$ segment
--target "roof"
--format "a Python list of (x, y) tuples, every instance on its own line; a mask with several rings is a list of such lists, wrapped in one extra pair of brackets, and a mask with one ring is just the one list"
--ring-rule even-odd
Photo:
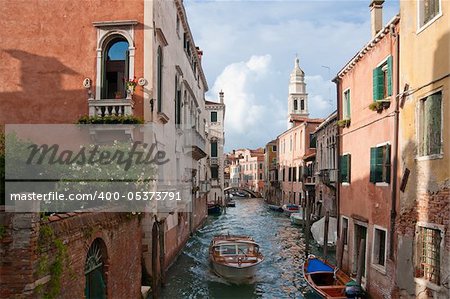
[(208, 105), (224, 105), (224, 103), (216, 102), (205, 100), (205, 104)]
[(341, 78), (355, 66), (358, 61), (362, 59), (365, 55), (367, 53), (387, 34), (390, 32), (392, 26), (398, 25), (400, 19), (400, 15), (398, 14), (392, 18), (383, 29), (380, 30), (357, 54), (339, 71), (337, 75), (332, 81), (335, 81)]
[(332, 121), (337, 119), (337, 112), (336, 110), (330, 114), (316, 129), (315, 132), (319, 131), (321, 129), (327, 125), (328, 124), (332, 122)]
[(315, 123), (319, 123), (323, 122), (323, 119), (321, 118), (311, 118), (295, 114), (290, 114), (290, 122), (302, 122)]

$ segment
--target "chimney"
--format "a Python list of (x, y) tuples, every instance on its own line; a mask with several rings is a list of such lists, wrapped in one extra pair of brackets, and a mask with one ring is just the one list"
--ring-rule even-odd
[(197, 53), (200, 63), (201, 63), (203, 54), (203, 52), (197, 45), (196, 49)]
[(224, 92), (221, 90), (219, 93), (219, 99), (221, 104), (225, 103), (224, 102)]
[(382, 29), (383, 23), (382, 9), (384, 1), (385, 0), (371, 0), (371, 4), (369, 5), (371, 14), (371, 28), (372, 38)]

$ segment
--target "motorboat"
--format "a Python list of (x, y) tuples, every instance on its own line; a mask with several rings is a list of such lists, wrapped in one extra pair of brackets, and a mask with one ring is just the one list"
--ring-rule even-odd
[(300, 210), (298, 205), (293, 204), (289, 203), (282, 206), (283, 212), (288, 216), (289, 216), (293, 213), (296, 213)]
[(232, 282), (239, 283), (250, 280), (255, 274), (257, 267), (264, 259), (264, 257), (259, 250), (259, 246), (251, 237), (243, 235), (218, 235), (212, 239), (209, 249), (209, 258), (213, 269), (216, 274)]
[(208, 214), (211, 215), (220, 215), (222, 212), (222, 206), (221, 208), (220, 204), (214, 203), (208, 203)]
[(298, 210), (300, 211), (297, 213), (291, 213), (290, 218), (291, 223), (297, 225), (303, 225), (305, 220), (304, 219), (302, 210)]
[[(360, 298), (364, 298), (362, 288), (344, 272), (328, 263), (328, 262), (314, 256), (315, 255), (310, 255), (304, 263), (303, 268), (303, 274), (307, 282), (313, 290), (323, 298), (332, 299)], [(350, 297), (350, 292), (352, 296)]]
[(229, 200), (227, 203), (227, 207), (235, 207), (236, 205), (236, 204), (235, 200)]
[[(326, 217), (322, 217), (322, 218), (311, 225), (311, 232), (314, 239), (320, 247), (324, 246), (325, 219), (325, 218)], [(336, 249), (337, 235), (337, 219), (333, 217), (329, 217), (329, 219), (327, 243), (328, 248), (332, 249)]]
[(283, 208), (282, 207), (278, 205), (268, 204), (268, 208), (273, 211), (282, 212), (283, 212)]

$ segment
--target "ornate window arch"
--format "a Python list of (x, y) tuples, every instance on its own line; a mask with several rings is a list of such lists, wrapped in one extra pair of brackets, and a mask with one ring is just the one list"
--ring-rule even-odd
[[(135, 54), (134, 33), (134, 27), (138, 22), (134, 20), (129, 20), (125, 21), (118, 21), (96, 22), (93, 23), (97, 30), (97, 51), (96, 68), (97, 66), (96, 75), (96, 91), (95, 95), (97, 100), (105, 98), (108, 93), (104, 91), (106, 87), (103, 85), (106, 83), (104, 78), (106, 57), (107, 52), (107, 48), (111, 46), (111, 42), (115, 40), (120, 40), (128, 43), (126, 65), (126, 71), (124, 71), (124, 76), (128, 77), (127, 79), (133, 79), (134, 77)], [(125, 98), (125, 93), (122, 97)]]
[(85, 296), (87, 299), (92, 298), (107, 298), (107, 281), (106, 276), (105, 269), (107, 265), (107, 257), (106, 246), (102, 239), (96, 238), (92, 243), (88, 251), (86, 258), (84, 270), (86, 279), (85, 286)]

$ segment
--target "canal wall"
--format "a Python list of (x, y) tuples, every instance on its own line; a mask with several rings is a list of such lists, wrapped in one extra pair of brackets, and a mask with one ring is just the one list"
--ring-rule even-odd
[(141, 234), (139, 220), (139, 216), (126, 213), (65, 213), (43, 218), (37, 213), (0, 213), (0, 221), (2, 232), (0, 239), (0, 254), (2, 258), (0, 264), (0, 298), (39, 298), (43, 297), (58, 298), (83, 298), (85, 294), (86, 280), (85, 271), (88, 260), (88, 252), (94, 242), (98, 245), (98, 255), (105, 287), (105, 291), (107, 298), (136, 298), (140, 297), (141, 275)]

